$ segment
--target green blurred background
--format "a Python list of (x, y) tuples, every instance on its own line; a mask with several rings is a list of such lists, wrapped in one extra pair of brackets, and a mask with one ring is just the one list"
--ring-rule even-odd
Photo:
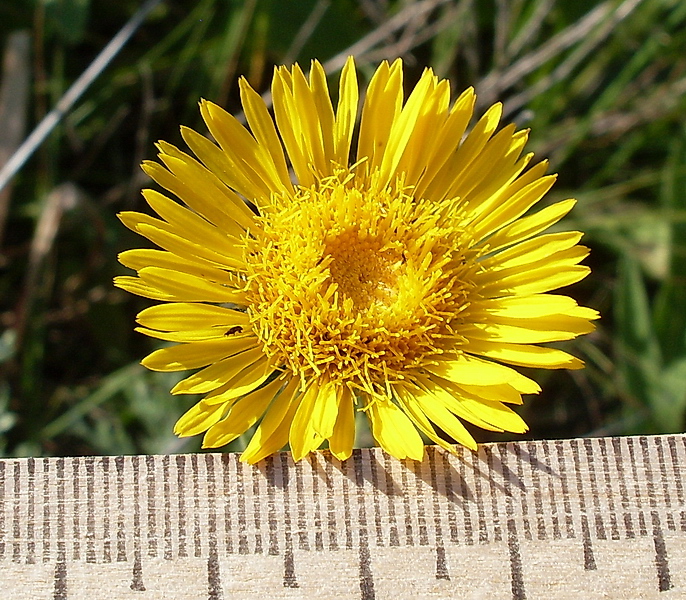
[[(239, 114), (237, 77), (244, 74), (259, 92), (268, 91), (273, 65), (317, 58), (332, 65), (332, 84), (347, 53), (356, 53), (362, 88), (381, 59), (404, 58), (408, 89), (427, 65), (451, 81), (455, 94), (472, 84), (479, 95), (479, 111), (498, 100), (505, 102), (505, 121), (532, 128), (529, 148), (561, 175), (546, 203), (574, 196), (580, 203), (560, 227), (585, 231), (593, 274), (566, 292), (603, 313), (597, 332), (562, 346), (587, 361), (585, 371), (530, 373), (544, 387), (541, 396), (529, 398), (521, 410), (535, 438), (683, 431), (686, 398), (686, 3), (681, 0), (568, 1), (562, 0), (167, 0), (161, 2), (0, 197), (0, 454), (9, 456), (93, 454), (160, 453), (198, 450), (199, 439), (179, 440), (172, 435), (173, 423), (196, 399), (167, 392), (181, 376), (148, 372), (137, 363), (157, 343), (133, 332), (135, 314), (150, 303), (111, 287), (112, 277), (125, 271), (116, 261), (117, 253), (142, 243), (115, 219), (119, 210), (144, 209), (139, 189), (150, 184), (137, 164), (155, 156), (154, 142), (160, 138), (180, 145), (180, 123), (204, 132), (196, 102), (204, 96)], [(131, 1), (77, 0), (12, 0), (0, 3), (0, 48), (5, 54), (0, 93), (0, 165), (143, 3)], [(479, 441), (505, 438), (477, 432)], [(229, 449), (239, 450), (246, 440), (239, 439)], [(370, 442), (362, 431), (358, 444)]]

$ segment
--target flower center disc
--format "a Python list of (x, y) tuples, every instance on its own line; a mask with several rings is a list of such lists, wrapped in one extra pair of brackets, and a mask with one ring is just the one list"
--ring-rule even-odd
[(460, 241), (462, 232), (457, 221), (438, 205), (409, 197), (400, 183), (378, 189), (367, 180), (355, 185), (355, 179), (333, 177), (313, 187), (274, 197), (271, 210), (260, 217), (259, 235), (246, 239), (247, 286), (246, 296), (253, 327), (268, 354), (300, 375), (303, 382), (325, 373), (331, 379), (372, 394), (386, 390), (389, 383), (404, 379), (403, 373), (435, 359), (443, 350), (445, 338), (452, 330), (446, 316), (460, 313), (456, 305), (466, 303), (467, 262)]
[(364, 310), (376, 305), (387, 306), (397, 298), (397, 279), (402, 259), (400, 254), (387, 249), (383, 250), (380, 241), (368, 238), (362, 239), (359, 231), (349, 230), (326, 242), (324, 254), (331, 257), (329, 268), (332, 282), (336, 284), (343, 297), (351, 299), (358, 310)]

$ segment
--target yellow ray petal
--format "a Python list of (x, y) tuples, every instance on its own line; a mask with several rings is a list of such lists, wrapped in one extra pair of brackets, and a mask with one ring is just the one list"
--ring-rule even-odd
[(292, 190), (292, 184), (290, 179), (282, 145), (278, 137), (274, 123), (260, 95), (254, 91), (245, 78), (241, 77), (239, 81), (241, 100), (245, 113), (247, 121), (254, 136), (264, 150), (270, 156), (271, 162), (278, 174), (282, 187), (287, 190)]
[(296, 115), (291, 86), (291, 76), (286, 68), (276, 68), (272, 83), (272, 94), (275, 120), (285, 148), (300, 185), (307, 187), (314, 183), (314, 177), (309, 167), (310, 159), (307, 150), (301, 144), (303, 136), (299, 119), (290, 117)]
[(141, 166), (144, 172), (162, 187), (174, 194), (193, 210), (223, 231), (236, 238), (240, 238), (245, 230), (226, 208), (225, 203), (213, 201), (218, 194), (210, 195), (202, 193), (204, 186), (198, 183), (197, 177), (192, 187), (163, 166), (153, 161), (144, 161)]
[[(267, 362), (262, 349), (257, 347), (247, 349), (242, 352), (233, 354), (212, 364), (206, 363), (210, 365), (176, 384), (171, 391), (172, 394), (200, 394), (210, 392), (232, 381), (237, 374), (257, 363), (262, 364)], [(208, 404), (216, 404), (226, 400), (222, 398), (217, 401), (217, 396), (203, 400)]]
[(334, 126), (334, 160), (343, 166), (348, 164), (352, 138), (357, 114), (359, 95), (354, 61), (352, 56), (347, 59), (342, 71), (339, 86), (339, 97)]
[(321, 389), (320, 382), (316, 380), (310, 383), (301, 400), (292, 422), (289, 435), (289, 443), (294, 461), (299, 460), (320, 446), (324, 439), (320, 434), (315, 431), (313, 419), (312, 418)]
[(487, 385), (473, 386), (452, 384), (458, 389), (458, 395), (463, 391), (473, 396), (482, 397), (489, 400), (512, 404), (521, 405), (523, 401), (520, 393), (511, 386), (507, 384), (497, 385)]
[(334, 129), (335, 117), (329, 93), (326, 75), (322, 66), (316, 59), (311, 62), (309, 82), (310, 93), (315, 106), (315, 113), (318, 118), (318, 125), (319, 135), (321, 138), (323, 147), (325, 164), (323, 173), (329, 172), (330, 166), (326, 163), (334, 157)]
[(161, 301), (173, 301), (177, 299), (174, 295), (163, 292), (145, 282), (137, 277), (123, 276), (119, 276), (114, 278), (113, 282), (116, 287), (137, 295), (148, 298)]
[(544, 264), (534, 269), (514, 272), (501, 279), (483, 285), (482, 293), (487, 297), (510, 295), (525, 296), (543, 293), (561, 288), (576, 283), (586, 277), (590, 272), (590, 267), (574, 264), (584, 257), (574, 258), (570, 261), (561, 261)]
[(338, 392), (340, 399), (336, 421), (331, 435), (329, 438), (329, 447), (332, 454), (339, 460), (346, 460), (351, 456), (355, 438), (355, 416), (354, 399), (353, 395), (346, 386), (342, 386)]
[(206, 366), (224, 358), (232, 356), (251, 348), (257, 347), (257, 338), (251, 335), (244, 335), (235, 337), (184, 344), (156, 350), (142, 360), (142, 364), (151, 370), (167, 372), (191, 369)]
[(547, 229), (567, 214), (576, 204), (576, 200), (572, 199), (568, 199), (554, 204), (540, 210), (532, 215), (518, 219), (509, 225), (502, 228), (488, 238), (486, 242), (490, 251), (496, 251), (502, 248), (513, 245), (528, 239)]
[(511, 368), (495, 363), (463, 354), (454, 358), (442, 359), (436, 365), (427, 365), (426, 369), (432, 373), (459, 384), (478, 385), (485, 381), (495, 384), (501, 384), (508, 383), (517, 378), (518, 373)]
[(330, 382), (320, 386), (318, 395), (315, 402), (311, 417), (312, 421), (312, 426), (315, 432), (324, 439), (329, 439), (333, 434), (334, 427), (337, 420), (342, 391), (341, 386)]
[(135, 331), (153, 338), (171, 342), (177, 342), (184, 343), (225, 339), (231, 336), (227, 333), (227, 329), (212, 329), (176, 331), (169, 332), (167, 331), (159, 331), (142, 327), (136, 327)]
[(243, 168), (211, 141), (189, 128), (181, 127), (181, 134), (187, 145), (206, 167), (230, 188), (234, 190), (259, 206), (267, 204), (271, 191), (267, 183), (260, 180), (253, 172)]
[(151, 249), (135, 249), (122, 252), (118, 255), (118, 259), (124, 266), (138, 271), (147, 267), (158, 267), (186, 273), (214, 281), (227, 281), (227, 272), (196, 258), (192, 260), (181, 257), (171, 252)]
[(557, 349), (528, 345), (488, 341), (471, 339), (468, 348), (471, 353), (517, 366), (552, 369), (562, 368), (569, 369), (578, 369), (583, 368), (584, 364), (581, 360), (563, 351)]
[(435, 186), (431, 186), (437, 190), (441, 190), (440, 197), (434, 198), (428, 195), (427, 189), (440, 174), (460, 143), (467, 126), (472, 116), (475, 99), (474, 89), (470, 87), (461, 94), (454, 104), (441, 130), (433, 133), (438, 137), (433, 147), (433, 155), (427, 156), (425, 170), (417, 184), (416, 193), (417, 197), (427, 197), (437, 201), (444, 197), (448, 186), (448, 182), (440, 182)]
[(473, 414), (498, 429), (514, 433), (524, 433), (528, 430), (528, 426), (518, 414), (508, 407), (499, 402), (495, 402), (475, 397), (470, 397), (467, 395), (462, 395), (459, 399), (459, 403)]
[(535, 204), (540, 201), (553, 185), (556, 179), (557, 175), (549, 175), (540, 178), (527, 185), (496, 208), (475, 221), (473, 234), (476, 239), (480, 239), (507, 225), (520, 217)]
[(393, 385), (393, 388), (399, 405), (418, 430), (426, 436), (432, 441), (450, 452), (455, 454), (455, 447), (440, 437), (412, 394), (408, 390), (410, 386), (402, 383)]
[(402, 66), (400, 60), (396, 60), (390, 68), (386, 61), (382, 62), (374, 74), (369, 84), (363, 106), (358, 143), (357, 161), (367, 159), (363, 166), (363, 170), (367, 173), (371, 173), (380, 166), (388, 140), (389, 133), (402, 107), (403, 94), (402, 83), (403, 79)]
[(294, 415), (299, 405), (299, 382), (298, 378), (291, 378), (286, 387), (274, 400), (240, 458), (242, 462), (253, 464), (281, 449), (288, 441), (289, 432)]
[(203, 100), (200, 105), (201, 113), (210, 132), (232, 164), (237, 165), (247, 176), (251, 182), (259, 181), (273, 192), (287, 191), (292, 189), (292, 185), (284, 186), (280, 178), (278, 170), (271, 160), (271, 156), (250, 134), (244, 126), (240, 124), (235, 117), (214, 103)]
[(447, 409), (458, 417), (467, 421), (483, 429), (502, 433), (503, 429), (495, 426), (482, 419), (479, 415), (471, 410), (470, 406), (463, 401), (465, 396), (469, 397), (469, 393), (464, 391), (470, 386), (459, 386), (436, 376), (425, 377), (421, 376), (417, 378), (417, 385), (426, 390), (434, 396), (437, 401), (442, 403)]
[(210, 427), (204, 437), (202, 448), (216, 448), (226, 445), (244, 433), (259, 420), (284, 384), (282, 380), (277, 379), (267, 385), (245, 396), (233, 404), (225, 418)]
[[(493, 136), (479, 153), (459, 172), (455, 176), (448, 189), (447, 197), (458, 196), (466, 199), (470, 198), (470, 194), (485, 180), (490, 184), (497, 181), (502, 185), (511, 178), (518, 170), (517, 161), (524, 145), (521, 141), (521, 132), (515, 134), (515, 125), (510, 124)], [(470, 201), (470, 208), (474, 209), (474, 203)]]
[(584, 234), (572, 231), (541, 235), (512, 246), (482, 261), (484, 267), (495, 270), (520, 267), (548, 259), (553, 258), (556, 254), (572, 247), (578, 243)]
[(144, 189), (142, 193), (149, 206), (171, 226), (174, 233), (182, 232), (186, 239), (212, 247), (216, 252), (240, 259), (242, 255), (242, 247), (239, 239), (230, 235), (226, 232), (220, 230), (203, 218), (160, 193), (150, 189)]
[(414, 133), (417, 122), (423, 107), (427, 104), (429, 98), (436, 86), (437, 79), (431, 70), (427, 68), (411, 93), (406, 103), (393, 123), (388, 134), (388, 138), (379, 170), (380, 182), (383, 185), (390, 183)]
[(424, 451), (423, 442), (417, 430), (408, 417), (400, 408), (390, 401), (377, 400), (370, 403), (366, 411), (371, 423), (372, 433), (375, 439), (387, 453), (401, 460), (408, 458), (419, 461), (423, 459)]
[(217, 328), (221, 330), (225, 328), (230, 329), (235, 326), (239, 326), (245, 329), (249, 326), (249, 317), (247, 313), (224, 307), (198, 303), (172, 303), (161, 305), (156, 305), (145, 309), (137, 315), (136, 320), (142, 326), (164, 331), (178, 331)]
[(216, 389), (203, 400), (208, 404), (225, 403), (250, 393), (259, 387), (273, 375), (274, 371), (274, 362), (265, 357), (260, 357), (253, 363), (246, 366), (226, 382), (221, 390)]
[(183, 302), (211, 302), (244, 304), (245, 300), (244, 293), (221, 284), (210, 281), (206, 279), (189, 274), (157, 267), (147, 267), (139, 270), (139, 275), (143, 282), (158, 289), (162, 292), (172, 295), (173, 299)]
[(495, 131), (502, 115), (502, 107), (501, 103), (496, 103), (482, 116), (469, 134), (460, 145), (454, 155), (446, 163), (427, 190), (427, 196), (434, 198), (444, 198), (449, 195), (449, 191), (453, 186), (455, 179), (479, 154)]
[(474, 451), (477, 451), (477, 444), (473, 438), (462, 424), (445, 406), (438, 397), (420, 388), (407, 386), (406, 391), (412, 395), (421, 410), (427, 417), (447, 434), (457, 442)]
[(224, 209), (226, 213), (245, 229), (250, 229), (255, 226), (254, 215), (250, 209), (234, 190), (229, 187), (215, 174), (195, 159), (170, 144), (163, 142), (159, 142), (160, 153), (159, 158), (172, 173), (181, 180), (192, 182), (195, 191), (207, 198), (212, 198), (216, 204)]
[(579, 335), (589, 333), (595, 329), (594, 325), (586, 319), (573, 317), (566, 315), (550, 315), (550, 316), (525, 319), (510, 319), (503, 317), (492, 317), (482, 323), (473, 323), (461, 332), (469, 339), (476, 339), (496, 342), (520, 344), (532, 344), (552, 342), (573, 339)]
[(494, 401), (478, 396), (473, 395), (468, 392), (466, 387), (461, 389), (457, 386), (453, 386), (449, 382), (441, 383), (438, 379), (433, 378), (423, 381), (429, 391), (436, 395), (444, 404), (446, 408), (460, 417), (482, 428), (497, 431), (509, 431), (515, 433), (523, 433), (528, 430), (528, 426), (519, 415), (498, 401)]
[(489, 315), (500, 317), (519, 318), (525, 319), (558, 314), (567, 314), (578, 305), (572, 297), (550, 294), (535, 294), (533, 295), (486, 299), (479, 302), (479, 309), (484, 311)]
[(224, 405), (208, 406), (201, 401), (197, 403), (183, 415), (179, 418), (174, 427), (174, 433), (181, 437), (188, 437), (196, 435), (205, 431), (211, 427), (220, 420), (226, 408)]

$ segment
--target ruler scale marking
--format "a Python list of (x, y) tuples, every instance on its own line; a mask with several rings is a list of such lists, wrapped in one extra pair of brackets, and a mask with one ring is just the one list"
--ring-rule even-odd
[(27, 536), (27, 546), (26, 561), (29, 565), (35, 563), (35, 541), (34, 537), (35, 517), (35, 489), (36, 483), (35, 479), (36, 465), (36, 458), (27, 458), (28, 484), (27, 527), (26, 538)]
[[(0, 561), (4, 557), (5, 551), (5, 540), (6, 536), (5, 525), (5, 509), (6, 497), (5, 488), (6, 482), (5, 471), (6, 465), (4, 461), (0, 461)], [(45, 536), (45, 529), (44, 531), (44, 538)]]
[(231, 496), (232, 488), (231, 484), (232, 480), (230, 470), (230, 465), (231, 455), (224, 454), (220, 456), (222, 475), (224, 506), (224, 524), (225, 550), (228, 555), (232, 555), (234, 551), (232, 533), (233, 533), (232, 512), (230, 504), (226, 499)]
[[(51, 462), (46, 459), (42, 459), (42, 466), (43, 492), (42, 531), (42, 562), (47, 564), (50, 560), (50, 538), (51, 534), (50, 505), (51, 490), (50, 483), (50, 468)], [(4, 515), (4, 464), (0, 468), (0, 505), (0, 515)], [(0, 561), (4, 553), (4, 543), (2, 540), (4, 526), (0, 522)], [(57, 501), (59, 505), (59, 492)], [(57, 464), (60, 464), (58, 458)]]
[(146, 474), (147, 492), (147, 511), (146, 515), (147, 525), (147, 544), (148, 548), (147, 557), (155, 557), (157, 554), (157, 543), (156, 528), (157, 522), (155, 506), (156, 500), (156, 486), (155, 467), (156, 463), (153, 456), (147, 455), (145, 458)]
[(471, 514), (471, 507), (475, 502), (467, 481), (467, 460), (459, 460), (459, 466), (460, 488), (459, 494), (461, 499), (464, 532), (467, 545), (475, 545), (474, 535), (473, 520)]
[(298, 543), (298, 549), (305, 551), (310, 551), (307, 524), (306, 519), (306, 508), (304, 494), (303, 467), (303, 461), (298, 461), (294, 466), (294, 476), (296, 487), (297, 525)]
[(287, 588), (298, 588), (299, 584), (296, 578), (291, 527), (290, 502), (290, 492), (289, 488), (290, 484), (288, 457), (285, 453), (280, 456), (280, 470), (283, 495), (283, 506), (284, 514), (283, 518), (284, 524), (284, 534), (285, 538), (283, 586)]
[[(191, 457), (191, 467), (193, 486), (193, 542), (194, 556), (198, 558), (202, 556), (201, 538), (200, 507), (200, 493), (199, 466), (198, 455), (194, 453)], [(259, 520), (255, 524), (259, 529)], [(259, 480), (255, 478), (256, 484)]]
[(512, 600), (526, 600), (527, 597), (524, 584), (522, 563), (516, 522), (514, 517), (515, 513), (514, 508), (514, 498), (511, 488), (513, 473), (507, 464), (507, 458), (508, 452), (507, 445), (503, 444), (498, 447), (502, 467), (501, 471), (504, 478), (505, 501), (507, 530), (507, 543), (510, 566), (511, 588)]
[(665, 541), (663, 535), (659, 517), (654, 510), (651, 514), (653, 533), (653, 539), (655, 551), (655, 562), (657, 573), (658, 587), (660, 592), (666, 591), (672, 588), (670, 571), (668, 561)]
[[(456, 494), (453, 488), (453, 470), (447, 453), (440, 453), (434, 450), (434, 456), (441, 456), (442, 466), (442, 470), (444, 477), (445, 496), (447, 503), (447, 513), (448, 529), (450, 533), (450, 541), (455, 544), (458, 542), (458, 537), (457, 518), (455, 505), (457, 501)], [(434, 463), (434, 475), (436, 478), (436, 466)]]
[[(654, 480), (654, 476), (651, 465), (650, 454), (649, 441), (646, 436), (639, 436), (639, 441), (648, 494), (651, 518), (653, 543), (655, 551), (655, 564), (657, 572), (658, 587), (661, 592), (669, 590), (672, 586), (665, 541), (659, 516), (656, 510), (657, 506), (656, 492)], [(663, 495), (663, 500), (667, 506), (667, 498)]]
[(434, 447), (427, 450), (429, 453), (429, 468), (431, 480), (433, 521), (436, 551), (436, 571), (435, 576), (437, 580), (450, 580), (443, 537), (442, 515), (440, 499), (441, 494), (447, 499), (448, 494), (447, 490), (439, 482), (437, 475), (437, 465), (439, 454)]
[(562, 498), (565, 515), (565, 528), (567, 539), (574, 538), (575, 534), (572, 515), (570, 497), (570, 490), (567, 478), (566, 467), (564, 460), (564, 445), (561, 439), (554, 442), (554, 445), (557, 458), (558, 471), (560, 475), (560, 482), (562, 494)]
[(312, 454), (308, 457), (308, 461), (313, 474), (312, 479), (312, 497), (314, 500), (314, 510), (313, 512), (315, 536), (314, 545), (315, 550), (320, 551), (324, 550), (323, 539), (322, 520), (319, 487), (320, 481), (323, 471), (319, 465), (319, 459), (324, 457), (318, 454)]
[[(549, 442), (545, 439), (542, 443), (543, 454), (547, 470), (547, 491), (551, 508), (550, 512), (552, 525), (553, 539), (558, 540), (562, 539), (558, 509), (560, 504), (556, 501), (555, 484), (556, 482), (554, 476), (560, 477), (559, 473), (555, 472), (548, 466), (552, 461), (552, 457)], [(541, 511), (543, 511), (541, 506)]]
[[(95, 487), (95, 470), (94, 466), (95, 460), (95, 456), (88, 456), (84, 458), (84, 464), (86, 476), (86, 537), (85, 541), (86, 545), (86, 563), (96, 563), (95, 542)], [(136, 477), (133, 485), (137, 485)]]
[(413, 461), (411, 468), (411, 472), (415, 478), (415, 485), (414, 496), (417, 504), (416, 511), (419, 546), (427, 546), (429, 542), (426, 516), (426, 512), (424, 504), (424, 494), (425, 488), (423, 484), (422, 470), (426, 465), (426, 461), (417, 462)]
[(58, 561), (55, 566), (54, 575), (54, 591), (53, 596), (54, 600), (68, 600), (67, 573), (67, 567), (65, 561)]
[[(125, 457), (118, 455), (115, 459), (116, 481), (117, 509), (117, 562), (125, 562), (127, 559), (126, 545), (125, 522), (127, 507), (125, 507), (124, 484), (124, 465)], [(78, 463), (75, 459), (74, 466), (75, 470)], [(77, 550), (76, 541), (75, 539), (75, 551)], [(77, 522), (75, 518), (75, 527), (77, 526)], [(78, 513), (74, 511), (76, 517)]]
[(611, 443), (613, 451), (614, 467), (617, 477), (623, 513), (623, 520), (627, 538), (634, 538), (635, 536), (631, 514), (629, 511), (630, 505), (622, 458), (621, 447), (621, 438), (611, 438)]
[(546, 539), (547, 535), (541, 493), (541, 485), (539, 463), (537, 456), (537, 452), (535, 444), (528, 442), (526, 446), (526, 454), (531, 475), (534, 492), (534, 508), (536, 516), (536, 539), (541, 540)]
[(648, 441), (647, 437), (643, 436), (639, 436), (639, 444), (641, 448), (641, 454), (645, 479), (647, 485), (648, 499), (650, 508), (652, 509), (656, 508), (655, 487), (653, 480), (653, 475), (651, 465)]
[[(178, 556), (183, 557), (188, 557), (187, 544), (188, 535), (187, 526), (186, 501), (186, 494), (180, 493), (176, 495), (178, 502), (178, 509), (176, 513), (178, 520)], [(186, 476), (185, 469), (186, 455), (176, 455), (174, 463), (176, 467), (176, 484), (179, 491), (186, 489)]]
[(515, 457), (515, 462), (517, 467), (516, 478), (512, 478), (520, 492), (519, 496), (521, 509), (523, 517), (523, 527), (525, 540), (533, 540), (529, 512), (529, 503), (527, 497), (527, 488), (523, 485), (524, 477), (524, 462), (522, 459), (520, 444), (507, 444), (508, 454), (511, 448)]
[(668, 436), (667, 440), (670, 453), (670, 456), (672, 465), (673, 475), (675, 483), (677, 498), (677, 502), (680, 506), (684, 504), (684, 490), (680, 475), (678, 471), (677, 442), (675, 436)]
[(662, 490), (665, 501), (666, 507), (670, 509), (667, 513), (667, 527), (670, 531), (674, 531), (676, 529), (675, 522), (671, 509), (672, 505), (667, 477), (667, 472), (666, 457), (661, 437), (654, 440), (657, 452), (657, 457), (662, 483)]
[(643, 509), (641, 500), (642, 496), (639, 481), (637, 462), (634, 442), (634, 438), (626, 438), (626, 442), (628, 450), (629, 461), (631, 466), (631, 472), (633, 480), (633, 484), (634, 492), (633, 497), (636, 501), (638, 512), (638, 534), (642, 537), (647, 535), (647, 531)]
[[(361, 596), (361, 600), (375, 600), (374, 580), (371, 567), (371, 558), (369, 545), (366, 514), (364, 489), (365, 479), (363, 475), (362, 454), (361, 450), (355, 450), (352, 457), (354, 468), (355, 483), (357, 487), (357, 494), (359, 534), (359, 581)], [(348, 466), (350, 461), (347, 461), (344, 465)]]
[(14, 466), (14, 502), (12, 524), (12, 528), (14, 539), (12, 546), (13, 550), (12, 555), (13, 562), (18, 562), (20, 555), (20, 542), (21, 536), (20, 532), (21, 524), (20, 514), (21, 508), (21, 502), (20, 489), (21, 479), (20, 475), (21, 463), (16, 462)]
[(163, 557), (167, 560), (172, 560), (172, 542), (171, 519), (171, 502), (170, 467), (171, 459), (169, 455), (165, 455), (162, 459), (163, 490), (164, 508), (164, 526), (163, 530), (164, 550)]
[(141, 508), (140, 504), (141, 500), (140, 493), (140, 456), (132, 456), (131, 460), (133, 479), (133, 548), (134, 558), (132, 570), (132, 580), (129, 588), (134, 591), (145, 591), (146, 589), (143, 579), (141, 548)]
[(338, 540), (336, 533), (336, 519), (335, 502), (333, 478), (333, 464), (331, 461), (327, 461), (325, 468), (326, 497), (327, 509), (327, 526), (329, 534), (329, 550), (336, 551), (339, 549)]
[(481, 478), (481, 472), (479, 464), (479, 454), (476, 453), (469, 457), (472, 462), (472, 473), (473, 477), (475, 505), (477, 513), (479, 538), (478, 540), (480, 544), (484, 544), (489, 541), (487, 524), (483, 498)]
[(384, 479), (385, 485), (385, 493), (387, 501), (387, 507), (389, 523), (389, 534), (388, 545), (391, 547), (399, 547), (400, 541), (398, 527), (396, 516), (394, 499), (396, 495), (395, 487), (391, 471), (391, 459), (387, 454), (383, 454), (382, 458), (385, 475)]
[[(589, 467), (594, 461), (594, 455), (597, 454), (594, 442), (592, 438), (585, 438), (583, 442), (586, 466), (590, 482), (590, 491), (591, 501), (593, 508), (593, 524), (595, 528), (596, 537), (601, 540), (607, 540), (607, 533), (601, 516), (602, 508), (600, 504), (599, 487), (595, 471)], [(580, 469), (581, 459), (579, 456), (579, 461), (576, 466)], [(578, 491), (582, 492), (578, 482)]]
[[(571, 449), (576, 487), (581, 517), (581, 528), (582, 542), (584, 561), (584, 569), (587, 571), (595, 571), (597, 568), (594, 551), (591, 538), (587, 512), (587, 506), (584, 492), (583, 479), (581, 469), (581, 460), (578, 440), (571, 440)], [(595, 533), (598, 534), (597, 528)]]
[(205, 469), (207, 480), (207, 488), (208, 513), (207, 517), (208, 527), (208, 546), (207, 569), (208, 600), (221, 600), (223, 598), (218, 550), (217, 533), (216, 492), (215, 466), (216, 460), (216, 456), (211, 454), (204, 454)]
[(369, 453), (369, 458), (371, 474), (372, 488), (372, 496), (374, 512), (374, 525), (376, 544), (377, 547), (381, 547), (385, 546), (383, 532), (382, 519), (381, 514), (380, 493), (381, 482), (379, 476), (379, 464), (375, 456)]
[[(503, 472), (507, 469), (507, 466), (501, 463), (498, 470), (495, 465), (500, 460), (499, 453), (495, 447), (483, 446), (481, 449), (486, 457), (487, 477), (491, 509), (492, 530), (493, 530), (492, 542), (500, 542), (507, 539), (507, 530), (506, 507), (500, 505), (499, 500), (502, 500), (502, 493), (506, 490), (503, 479), (503, 484), (499, 483), (497, 478), (490, 475), (494, 473)], [(503, 492), (499, 494), (499, 484)]]
[(270, 456), (266, 460), (267, 494), (267, 517), (269, 532), (269, 536), (268, 555), (275, 556), (279, 554), (279, 549), (277, 533), (278, 529), (278, 523), (276, 515), (275, 498), (276, 484), (274, 468), (274, 457)]
[(610, 536), (612, 540), (620, 540), (620, 535), (618, 521), (617, 522), (614, 494), (609, 468), (608, 449), (607, 440), (599, 438), (598, 442), (600, 451), (602, 467), (602, 471), (604, 482), (604, 495), (607, 501), (609, 511), (610, 527)]
[(352, 518), (349, 495), (348, 478), (345, 476), (347, 467), (350, 461), (349, 459), (348, 461), (341, 464), (340, 469), (340, 473), (344, 476), (341, 478), (343, 509), (344, 515), (343, 524), (345, 531), (345, 547), (348, 551), (353, 549), (353, 535), (351, 523)]

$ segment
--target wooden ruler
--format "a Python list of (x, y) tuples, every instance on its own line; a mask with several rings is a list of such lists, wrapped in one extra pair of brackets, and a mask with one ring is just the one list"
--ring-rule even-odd
[(377, 449), (356, 450), (352, 458), (341, 464), (324, 451), (294, 465), (287, 453), (276, 455), (253, 467), (240, 463), (234, 454), (6, 459), (0, 461), (0, 590), (3, 598), (20, 599), (253, 599), (371, 599), (478, 598), (490, 599), (647, 598), (686, 598), (686, 435), (667, 436), (585, 439), (483, 445), (477, 454), (461, 450), (455, 457), (431, 446), (423, 463), (396, 461)]

